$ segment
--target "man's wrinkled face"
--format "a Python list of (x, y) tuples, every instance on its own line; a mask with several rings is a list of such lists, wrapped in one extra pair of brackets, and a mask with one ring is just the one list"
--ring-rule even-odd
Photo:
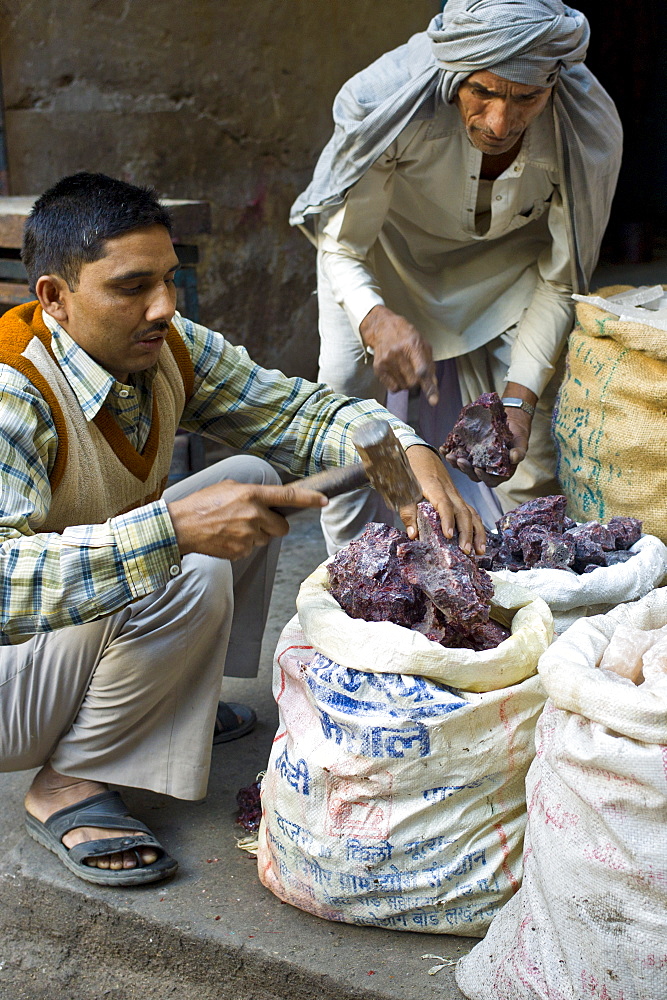
[(162, 225), (156, 225), (136, 230), (106, 241), (106, 254), (102, 259), (82, 265), (77, 286), (73, 292), (61, 278), (51, 278), (57, 289), (52, 308), (46, 309), (84, 350), (119, 381), (126, 382), (129, 374), (147, 369), (156, 363), (175, 311), (176, 293), (174, 278), (178, 262), (168, 231)]
[(455, 101), (465, 127), (468, 138), (472, 145), (486, 155), (496, 155), (509, 152), (518, 143), (529, 124), (544, 110), (553, 89), (530, 86), (506, 80), (487, 70), (472, 73), (460, 86)]

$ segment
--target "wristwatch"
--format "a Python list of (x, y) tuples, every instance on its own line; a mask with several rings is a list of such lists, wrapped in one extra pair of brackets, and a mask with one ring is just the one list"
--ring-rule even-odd
[(535, 406), (526, 401), (516, 397), (503, 397), (501, 401), (504, 407), (509, 407), (522, 409), (532, 417), (535, 412)]

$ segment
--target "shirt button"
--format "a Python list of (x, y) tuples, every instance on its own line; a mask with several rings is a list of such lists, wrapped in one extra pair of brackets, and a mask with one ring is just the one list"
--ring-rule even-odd
[(174, 565), (170, 566), (169, 571), (170, 576), (174, 577), (178, 575), (180, 571), (180, 567), (177, 565)]
[(129, 395), (129, 391), (125, 389), (123, 389), (119, 391), (119, 396), (122, 398), (127, 398)]
[(520, 167), (519, 166), (515, 166), (514, 168), (514, 172), (518, 172), (520, 171)]
[(502, 200), (502, 196), (501, 195), (497, 195), (495, 198), (495, 200), (499, 201)]
[(470, 179), (473, 180), (477, 180), (477, 179), (476, 175), (470, 175)]
[(467, 210), (468, 212), (472, 212), (473, 210), (472, 208), (468, 208)]

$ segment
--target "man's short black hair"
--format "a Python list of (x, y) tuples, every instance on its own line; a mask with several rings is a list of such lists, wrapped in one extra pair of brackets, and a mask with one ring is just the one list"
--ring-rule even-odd
[(159, 203), (156, 192), (152, 188), (136, 186), (100, 173), (80, 172), (63, 178), (37, 199), (25, 224), (21, 256), (28, 275), (31, 291), (35, 293), (35, 285), (40, 275), (55, 274), (64, 279), (72, 292), (76, 289), (82, 265), (103, 258), (106, 254), (105, 241), (134, 230), (160, 224), (171, 233), (172, 223), (167, 209)]

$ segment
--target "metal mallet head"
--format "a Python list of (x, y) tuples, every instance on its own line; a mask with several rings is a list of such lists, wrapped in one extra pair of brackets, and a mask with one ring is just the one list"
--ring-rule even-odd
[(391, 426), (386, 420), (374, 419), (367, 422), (352, 433), (352, 440), (360, 456), (371, 486), (378, 491), (389, 506), (398, 511), (401, 507), (421, 501), (423, 495), (422, 490), (409, 464), (406, 453), (396, 436)]

